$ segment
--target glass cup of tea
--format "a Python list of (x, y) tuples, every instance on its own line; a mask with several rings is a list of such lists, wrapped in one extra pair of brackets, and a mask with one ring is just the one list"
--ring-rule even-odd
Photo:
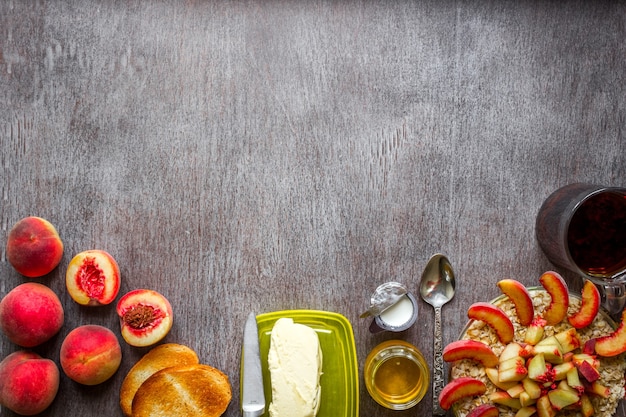
[(550, 261), (557, 266), (564, 268), (594, 282), (600, 289), (603, 299), (603, 305), (611, 315), (620, 315), (626, 303), (626, 188), (609, 187), (580, 183), (576, 183), (559, 188), (546, 199), (538, 212), (535, 231), (539, 245)]

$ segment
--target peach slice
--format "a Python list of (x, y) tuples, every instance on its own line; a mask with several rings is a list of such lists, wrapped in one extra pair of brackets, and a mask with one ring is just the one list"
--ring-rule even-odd
[(520, 398), (521, 394), (525, 392), (523, 385), (521, 383), (517, 383), (516, 385), (505, 391), (513, 398)]
[(66, 274), (66, 285), (68, 292), (74, 301), (83, 306), (97, 306), (110, 304), (116, 297), (120, 288), (120, 271), (117, 263), (113, 257), (105, 251), (101, 250), (89, 250), (78, 253), (70, 262)]
[(83, 325), (72, 330), (65, 338), (60, 349), (60, 363), (63, 370), (69, 378), (83, 385), (97, 385), (107, 380), (115, 374), (121, 364), (122, 354), (121, 347), (116, 336), (111, 330), (99, 325)]
[(552, 407), (558, 411), (562, 410), (566, 407), (576, 403), (579, 401), (579, 397), (576, 392), (565, 389), (558, 388), (548, 392), (548, 396)]
[(447, 345), (443, 351), (443, 357), (444, 361), (449, 362), (465, 359), (473, 360), (479, 362), (486, 367), (495, 367), (498, 363), (498, 358), (489, 346), (481, 342), (470, 340), (458, 340)]
[(514, 357), (501, 362), (500, 363), (498, 369), (498, 377), (499, 381), (503, 382), (520, 381), (525, 378), (528, 372), (524, 358), (520, 357)]
[(519, 398), (514, 398), (510, 396), (507, 392), (501, 391), (494, 391), (489, 396), (489, 400), (494, 403), (506, 406), (515, 410), (522, 408)]
[(507, 344), (501, 352), (498, 358), (499, 362), (503, 362), (508, 359), (515, 357), (520, 357), (527, 358), (532, 356), (533, 351), (533, 347), (529, 345), (522, 346), (522, 344), (514, 342)]
[(622, 312), (621, 323), (615, 331), (608, 335), (597, 338), (595, 342), (595, 351), (599, 356), (609, 357), (616, 356), (626, 351), (626, 309)]
[(519, 409), (515, 415), (515, 417), (530, 417), (536, 414), (537, 410), (536, 407), (530, 406), (523, 406), (523, 407)]
[(582, 349), (582, 353), (588, 354), (591, 355), (595, 353), (595, 348), (596, 338), (591, 338), (593, 339), (589, 339), (583, 344)]
[(543, 337), (545, 331), (545, 327), (547, 323), (541, 316), (537, 315), (535, 317), (527, 328), (524, 337), (524, 342), (531, 345), (534, 345), (541, 341)]
[(572, 361), (576, 366), (580, 366), (583, 362), (587, 362), (591, 365), (596, 368), (600, 368), (600, 362), (595, 355), (582, 353), (577, 353), (572, 356)]
[(585, 385), (585, 391), (586, 393), (596, 395), (600, 397), (605, 399), (609, 397), (611, 393), (610, 389), (602, 384), (598, 381), (595, 381), (589, 385)]
[(550, 336), (537, 343), (534, 347), (533, 353), (536, 355), (539, 354), (543, 354), (545, 361), (554, 364), (559, 364), (563, 362), (563, 349), (558, 340), (555, 336)]
[(565, 354), (573, 351), (581, 347), (581, 341), (578, 333), (575, 328), (571, 328), (560, 332), (553, 335), (557, 340), (562, 348), (562, 352)]
[(31, 216), (22, 219), (16, 223), (10, 231), (7, 239), (6, 250), (7, 259), (17, 272), (27, 277), (32, 278), (40, 277), (49, 273), (60, 263), (63, 253), (63, 244), (54, 226), (48, 221), (42, 218)]
[(0, 327), (10, 340), (17, 345), (30, 348), (45, 342), (53, 337), (62, 328), (64, 321), (64, 311), (61, 303), (56, 293), (46, 286), (35, 282), (28, 282), (19, 285), (9, 292), (0, 303)]
[(601, 297), (598, 289), (590, 280), (586, 280), (581, 291), (582, 301), (581, 305), (578, 311), (569, 316), (568, 320), (571, 325), (577, 329), (583, 328), (591, 324), (599, 311), (600, 305), (600, 299)]
[(542, 392), (542, 386), (537, 382), (528, 377), (522, 380), (522, 385), (525, 391), (528, 395), (530, 399), (536, 400), (541, 396)]
[(150, 346), (160, 341), (167, 335), (171, 328), (173, 323), (173, 311), (170, 303), (165, 297), (156, 291), (145, 289), (138, 289), (130, 292), (123, 296), (119, 301), (117, 305), (117, 313), (120, 319), (121, 331), (122, 336), (129, 345), (139, 347), (143, 347)]
[(586, 361), (582, 361), (578, 366), (578, 370), (581, 375), (589, 382), (593, 382), (599, 379), (600, 375), (599, 370)]
[(484, 302), (478, 302), (471, 305), (468, 310), (468, 318), (475, 320), (479, 320), (485, 322), (496, 334), (501, 343), (506, 344), (512, 341), (514, 336), (514, 328), (512, 322), (504, 311), (498, 307), (492, 304)]
[(508, 296), (515, 306), (518, 319), (521, 325), (527, 326), (532, 322), (534, 315), (534, 306), (529, 293), (525, 286), (518, 281), (511, 279), (502, 279), (497, 284), (501, 291), (507, 296)]
[(466, 417), (499, 417), (499, 409), (495, 406), (491, 404), (481, 404), (468, 413)]
[(566, 378), (568, 372), (575, 368), (576, 368), (576, 366), (573, 361), (568, 361), (570, 362), (564, 362), (553, 367), (554, 375), (554, 379), (557, 380), (562, 380)]
[(485, 368), (485, 372), (489, 380), (498, 388), (505, 391), (517, 385), (518, 381), (500, 381), (499, 377), (499, 373), (497, 368)]
[(554, 325), (561, 322), (566, 317), (569, 304), (569, 294), (567, 285), (564, 279), (557, 273), (553, 271), (546, 271), (539, 279), (541, 284), (551, 297), (551, 301), (550, 304), (543, 313), (543, 317), (546, 321), (548, 325)]
[(18, 351), (8, 355), (0, 364), (0, 404), (18, 414), (23, 415), (34, 415), (43, 412), (54, 400), (58, 391), (60, 379), (60, 374), (57, 366), (54, 361), (42, 357), (34, 352)]
[(547, 394), (545, 394), (538, 399), (536, 405), (536, 409), (538, 417), (556, 417), (557, 411), (553, 408), (551, 403)]
[(554, 379), (553, 374), (546, 363), (545, 359), (543, 354), (536, 354), (528, 363), (528, 377), (533, 380), (544, 383), (545, 382), (552, 382)]
[(447, 410), (451, 408), (453, 404), (461, 399), (466, 397), (482, 395), (486, 392), (486, 387), (484, 383), (476, 378), (468, 377), (461, 377), (451, 381), (444, 387), (439, 396), (439, 403), (443, 410)]
[(585, 394), (583, 394), (580, 398), (581, 408), (581, 412), (583, 417), (590, 417), (594, 415), (595, 411), (595, 410), (591, 401), (589, 397)]

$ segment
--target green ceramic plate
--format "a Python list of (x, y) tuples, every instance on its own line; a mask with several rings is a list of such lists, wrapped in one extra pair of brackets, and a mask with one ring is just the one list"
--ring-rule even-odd
[[(323, 354), (322, 376), (320, 381), (321, 389), (321, 403), (317, 417), (359, 417), (359, 409), (358, 365), (353, 331), (350, 322), (342, 315), (330, 312), (310, 310), (287, 310), (257, 315), (259, 334), (261, 358), (266, 399), (266, 405), (269, 406), (271, 399), (271, 383), (267, 360), (270, 344), (271, 331), (276, 321), (280, 318), (292, 318), (295, 323), (299, 323), (309, 326), (317, 332)], [(267, 411), (263, 416), (268, 416)]]

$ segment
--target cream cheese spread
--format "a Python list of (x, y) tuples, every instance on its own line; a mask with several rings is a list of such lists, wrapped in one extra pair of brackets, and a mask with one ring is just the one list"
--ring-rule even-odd
[(276, 321), (271, 333), (268, 363), (271, 377), (272, 393), (272, 401), (269, 407), (269, 417), (314, 417), (317, 413), (320, 403), (320, 378), (322, 371), (322, 353), (317, 334), (311, 327), (302, 324), (294, 323), (291, 318), (282, 318)]

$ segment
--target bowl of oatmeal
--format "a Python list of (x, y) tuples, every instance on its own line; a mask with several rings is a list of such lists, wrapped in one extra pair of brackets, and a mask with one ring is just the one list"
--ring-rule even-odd
[[(617, 356), (608, 358), (597, 356), (600, 360), (600, 377), (599, 382), (610, 389), (610, 394), (607, 399), (597, 396), (589, 396), (595, 410), (594, 417), (614, 417), (619, 401), (625, 396), (625, 389), (626, 353)], [(466, 376), (477, 378), (485, 383), (487, 390), (482, 396), (463, 398), (452, 407), (455, 417), (464, 417), (474, 408), (481, 404), (490, 403), (489, 395), (499, 389), (487, 378), (484, 367), (475, 361), (467, 360), (461, 360), (450, 364), (450, 380)], [(470, 339), (482, 342), (490, 346), (495, 354), (499, 355), (505, 347), (499, 340), (494, 331), (485, 322), (470, 320), (461, 333), (459, 339)], [(587, 340), (612, 333), (618, 325), (602, 308), (591, 324), (585, 328), (577, 330), (582, 346)], [(490, 302), (502, 309), (510, 318), (515, 330), (514, 342), (523, 342), (526, 328), (519, 323), (513, 302), (505, 295), (501, 295)], [(541, 314), (550, 303), (551, 299), (547, 291), (542, 287), (532, 287), (528, 289), (534, 304), (535, 314)], [(553, 326), (546, 326), (544, 337), (548, 337), (572, 327), (565, 318), (563, 321)], [(578, 310), (582, 301), (580, 295), (570, 293), (568, 314)], [(516, 411), (508, 407), (495, 404), (499, 407), (500, 417), (515, 417)], [(580, 410), (563, 410), (558, 412), (557, 417), (580, 417)]]

